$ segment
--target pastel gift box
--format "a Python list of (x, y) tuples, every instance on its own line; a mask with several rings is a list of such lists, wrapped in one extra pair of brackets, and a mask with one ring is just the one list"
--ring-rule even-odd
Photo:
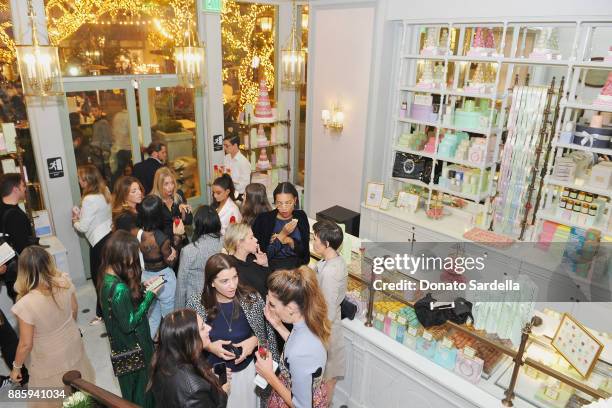
[(574, 182), (575, 178), (576, 168), (576, 164), (572, 158), (562, 157), (557, 159), (553, 168), (553, 177), (558, 180), (570, 182)]
[(429, 340), (423, 337), (419, 337), (416, 341), (416, 349), (415, 347), (416, 352), (432, 360), (436, 352), (437, 341), (433, 339)]
[(590, 186), (598, 188), (607, 189), (612, 188), (612, 163), (608, 162), (602, 162), (592, 167), (589, 183)]
[(424, 147), (423, 151), (430, 153), (434, 153), (435, 151), (435, 137), (433, 136), (431, 136), (428, 141)]
[(484, 361), (480, 358), (476, 357), (472, 357), (465, 354), (463, 350), (460, 350), (457, 355), (456, 363), (453, 371), (467, 380), (475, 384), (479, 382), (481, 377), (484, 365)]
[(416, 327), (412, 326), (408, 326), (408, 327), (404, 336), (403, 344), (407, 347), (411, 349), (416, 349), (416, 345), (418, 337), (418, 331)]
[(453, 370), (456, 364), (458, 350), (453, 347), (448, 347), (441, 342), (438, 342), (437, 345), (436, 352), (432, 360), (437, 364), (449, 370)]

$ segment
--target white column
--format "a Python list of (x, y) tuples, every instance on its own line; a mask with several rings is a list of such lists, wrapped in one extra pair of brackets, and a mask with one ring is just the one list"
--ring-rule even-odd
[[(70, 273), (73, 282), (77, 285), (85, 281), (84, 265), (81, 253), (80, 239), (73, 229), (71, 221), (71, 208), (79, 203), (79, 195), (78, 186), (71, 186), (67, 169), (67, 154), (73, 149), (72, 145), (65, 145), (62, 133), (62, 114), (67, 114), (65, 107), (65, 96), (55, 98), (48, 98), (43, 101), (38, 98), (27, 98), (27, 110), (33, 149), (46, 207), (52, 220), (55, 234), (67, 249), (69, 265), (69, 271), (63, 271)], [(17, 44), (31, 44), (31, 30), (27, 15), (27, 2), (22, 0), (11, 0), (11, 8), (14, 36)], [(43, 0), (32, 0), (36, 18), (40, 44), (48, 44)], [(50, 179), (47, 170), (47, 158), (61, 157), (64, 168), (64, 176)]]
[[(209, 177), (205, 177), (207, 181), (212, 181), (211, 176), (213, 173), (213, 166), (217, 164), (222, 164), (224, 155), (223, 150), (217, 151), (213, 151), (213, 139), (214, 135), (224, 135), (223, 94), (222, 71), (221, 26), (221, 18), (219, 13), (205, 12), (201, 10), (201, 2), (196, 2), (198, 9), (198, 27), (200, 39), (205, 43), (206, 49), (206, 81), (204, 118), (205, 128), (204, 143), (209, 161), (207, 168)], [(211, 196), (207, 192), (206, 196)]]
[(283, 2), (278, 5), (277, 26), (277, 34), (275, 55), (276, 57), (275, 66), (276, 82), (276, 100), (280, 102), (283, 111), (278, 113), (281, 118), (285, 118), (288, 110), (290, 111), (291, 120), (290, 137), (289, 141), (291, 148), (289, 159), (291, 171), (289, 175), (289, 180), (293, 182), (294, 167), (298, 164), (295, 159), (295, 155), (297, 147), (297, 139), (296, 135), (299, 125), (297, 91), (292, 89), (285, 89), (281, 83), (281, 50), (291, 31), (292, 16), (293, 10), (291, 2)]

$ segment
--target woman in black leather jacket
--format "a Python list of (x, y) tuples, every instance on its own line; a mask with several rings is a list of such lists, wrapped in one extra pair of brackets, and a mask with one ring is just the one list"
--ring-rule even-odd
[(151, 365), (151, 378), (148, 388), (152, 390), (158, 407), (174, 407), (225, 408), (231, 379), (231, 375), (228, 371), (228, 382), (222, 386), (213, 372), (203, 352), (203, 348), (210, 343), (209, 335), (210, 327), (192, 310), (180, 309), (164, 317), (159, 330), (159, 341)]

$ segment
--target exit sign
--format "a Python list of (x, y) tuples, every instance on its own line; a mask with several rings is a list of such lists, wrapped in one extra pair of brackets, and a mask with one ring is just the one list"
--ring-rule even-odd
[(212, 12), (221, 12), (222, 4), (222, 0), (202, 0), (203, 10), (203, 11)]

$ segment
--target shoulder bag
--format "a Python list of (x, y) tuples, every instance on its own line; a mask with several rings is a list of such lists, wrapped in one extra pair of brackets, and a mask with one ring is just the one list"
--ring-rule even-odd
[[(108, 335), (111, 347), (111, 363), (115, 376), (119, 377), (128, 374), (144, 369), (146, 366), (144, 353), (137, 341), (135, 347), (131, 349), (117, 350), (113, 347), (113, 342), (109, 330)], [(112, 320), (112, 299), (116, 287), (119, 282), (116, 281), (111, 288), (108, 299), (108, 319)]]

